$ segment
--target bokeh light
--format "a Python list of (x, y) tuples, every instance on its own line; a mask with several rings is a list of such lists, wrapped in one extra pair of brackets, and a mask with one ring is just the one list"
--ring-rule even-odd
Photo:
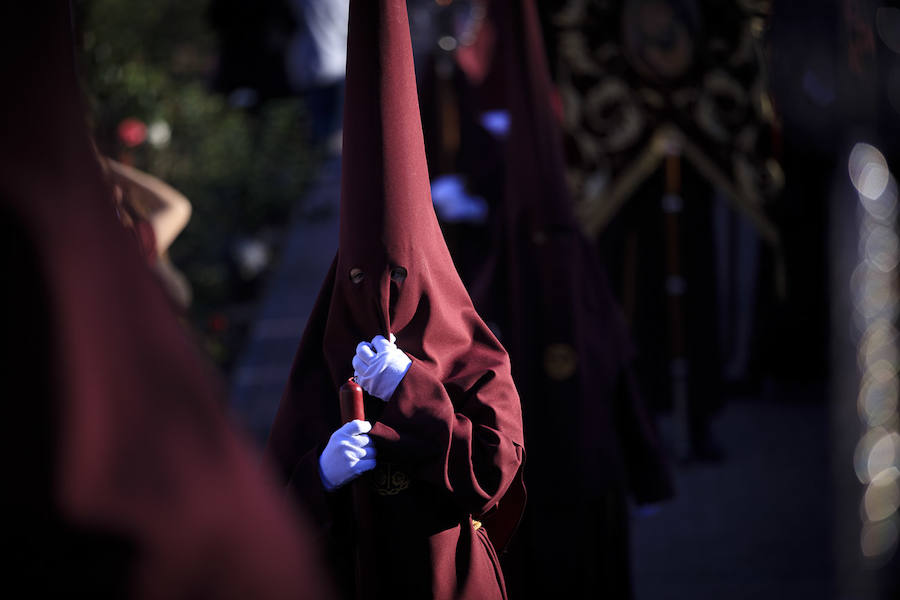
[(858, 409), (861, 420), (869, 427), (876, 427), (887, 424), (895, 415), (898, 407), (898, 395), (900, 388), (896, 375), (891, 374), (888, 378), (881, 380), (871, 377), (863, 383), (858, 400)]
[(887, 187), (890, 177), (890, 173), (885, 159), (882, 153), (872, 145), (864, 143), (857, 143), (852, 149), (849, 160), (849, 170), (851, 182), (859, 193), (867, 199), (878, 199)]
[(892, 223), (896, 213), (898, 198), (898, 189), (896, 180), (888, 174), (887, 182), (879, 196), (871, 197), (862, 194), (859, 199), (866, 211), (875, 219), (887, 223)]
[(891, 304), (892, 297), (891, 278), (885, 274), (871, 268), (869, 264), (863, 262), (855, 270), (851, 278), (851, 289), (853, 293), (854, 308), (866, 319), (859, 331), (864, 331), (866, 325), (876, 320), (882, 320), (893, 323), (897, 315), (896, 310), (889, 310), (896, 307)]
[(897, 344), (898, 332), (890, 322), (879, 318), (868, 327), (858, 344), (858, 358), (860, 368), (866, 370), (874, 367), (880, 362), (885, 363), (880, 367), (892, 372), (892, 366), (900, 363)]
[[(855, 467), (857, 476), (862, 484), (869, 484), (872, 480), (872, 472), (874, 469), (876, 475), (885, 468), (892, 466), (891, 464), (883, 465), (879, 468), (881, 462), (877, 456), (873, 459), (872, 455), (877, 443), (887, 437), (889, 433), (884, 427), (875, 427), (868, 430), (858, 443), (855, 454)], [(886, 448), (882, 446), (881, 450), (882, 454)]]
[(860, 502), (860, 551), (867, 561), (880, 564), (890, 559), (898, 546), (898, 516), (900, 509), (900, 419), (898, 413), (900, 354), (900, 335), (895, 325), (900, 305), (897, 272), (900, 261), (900, 240), (895, 230), (898, 199), (898, 187), (881, 152), (871, 144), (857, 143), (849, 154), (848, 171), (862, 208), (859, 212), (859, 261), (850, 278), (850, 290), (854, 308), (854, 321), (858, 335), (857, 358), (860, 375), (857, 410), (864, 429), (854, 454), (854, 467), (860, 482), (866, 486)]
[(895, 466), (881, 472), (868, 486), (864, 495), (863, 508), (865, 518), (873, 522), (888, 519), (900, 508), (900, 485), (898, 479), (900, 472)]
[(865, 238), (865, 259), (881, 271), (886, 273), (894, 270), (898, 265), (900, 243), (896, 234), (891, 227), (879, 224), (871, 228)]
[(892, 554), (896, 548), (898, 539), (898, 529), (896, 519), (890, 519), (866, 523), (863, 527), (861, 537), (861, 548), (863, 555), (867, 558), (877, 558)]
[(875, 480), (881, 473), (895, 467), (897, 461), (898, 449), (898, 442), (900, 438), (897, 433), (886, 433), (879, 437), (871, 447), (868, 454), (867, 463), (867, 474), (870, 482)]

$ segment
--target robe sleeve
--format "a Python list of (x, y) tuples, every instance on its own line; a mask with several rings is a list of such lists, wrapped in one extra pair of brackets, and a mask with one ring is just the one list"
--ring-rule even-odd
[(320, 477), (319, 458), (332, 432), (340, 426), (337, 394), (327, 374), (327, 369), (321, 361), (317, 362), (315, 353), (304, 353), (303, 349), (311, 346), (302, 345), (295, 359), (290, 378), (267, 442), (264, 457), (274, 470), (289, 495), (305, 509), (314, 525), (316, 535), (327, 535), (344, 509), (345, 493), (326, 491)]
[(503, 375), (504, 365), (499, 365), (497, 370), (489, 369), (466, 390), (451, 379), (446, 385), (434, 378), (425, 364), (412, 357), (412, 365), (369, 435), (375, 439), (379, 459), (405, 466), (412, 477), (441, 487), (451, 494), (458, 505), (471, 514), (480, 516), (496, 506), (512, 483), (524, 459), (521, 411), (518, 395), (511, 380)]
[(286, 485), (289, 494), (299, 499), (316, 524), (321, 527), (327, 528), (331, 524), (333, 512), (333, 496), (326, 491), (320, 477), (319, 470), (318, 458), (321, 453), (321, 447), (314, 447), (302, 456), (295, 464)]

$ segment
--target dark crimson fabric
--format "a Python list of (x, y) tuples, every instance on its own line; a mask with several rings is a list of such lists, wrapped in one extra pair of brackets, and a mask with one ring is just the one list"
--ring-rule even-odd
[[(553, 107), (554, 92), (549, 75), (533, 0), (495, 0), (492, 4), (500, 45), (500, 54), (511, 126), (507, 143), (505, 192), (495, 220), (497, 245), (482, 276), (471, 288), (477, 308), (498, 326), (512, 361), (514, 378), (521, 393), (529, 460), (525, 475), (529, 490), (529, 508), (509, 551), (507, 576), (511, 597), (574, 597), (601, 584), (597, 593), (616, 598), (630, 597), (626, 489), (640, 502), (658, 501), (672, 496), (672, 483), (652, 421), (638, 395), (629, 369), (633, 351), (627, 328), (611, 293), (594, 245), (580, 232), (568, 191), (559, 130)], [(579, 521), (574, 515), (593, 515)]]
[[(432, 60), (425, 68), (420, 80), (419, 97), (426, 151), (429, 162), (429, 174), (433, 178), (453, 172), (463, 177), (467, 193), (484, 198), (491, 210), (498, 204), (497, 198), (502, 194), (505, 169), (504, 146), (479, 123), (481, 109), (477, 102), (482, 91), (474, 88), (462, 70), (454, 67), (451, 83), (454, 94), (447, 94)], [(483, 270), (485, 258), (490, 254), (493, 242), (491, 228), (485, 223), (453, 222), (441, 222), (441, 229), (457, 270), (464, 284), (468, 285), (475, 276)], [(443, 136), (445, 125), (442, 121), (443, 112), (449, 108), (444, 105), (451, 102), (458, 117), (458, 134), (459, 146), (456, 152), (449, 150)], [(449, 166), (442, 168), (442, 157), (446, 157)]]
[[(609, 288), (594, 245), (580, 232), (566, 184), (559, 127), (553, 112), (553, 89), (546, 62), (533, 0), (496, 0), (492, 5), (498, 25), (511, 125), (507, 146), (505, 192), (495, 220), (497, 245), (482, 278), (471, 286), (476, 303), (497, 320), (513, 362), (528, 422), (569, 424), (569, 435), (560, 437), (560, 430), (546, 425), (527, 431), (530, 440), (547, 436), (539, 457), (530, 457), (529, 478), (537, 476), (538, 464), (547, 463), (546, 473), (562, 484), (579, 486), (579, 491), (590, 493), (625, 475), (609, 467), (633, 460), (628, 476), (639, 500), (654, 502), (671, 494), (670, 480), (652, 423), (636, 394), (618, 404), (616, 388), (634, 388), (628, 369), (634, 353), (625, 322)], [(573, 349), (572, 361), (565, 361), (566, 352), (546, 352), (551, 347)], [(561, 368), (559, 362), (571, 362), (570, 369)], [(577, 464), (564, 458), (580, 457)]]
[[(524, 457), (519, 399), (511, 378), (508, 355), (478, 315), (452, 264), (431, 204), (405, 4), (402, 0), (352, 0), (350, 6), (339, 249), (304, 332), (267, 448), (293, 492), (318, 510), (325, 545), (329, 545), (349, 597), (352, 593), (352, 519), (346, 489), (326, 495), (318, 475), (318, 456), (332, 432), (340, 426), (337, 388), (353, 374), (351, 363), (357, 344), (378, 334), (396, 334), (398, 347), (413, 359), (411, 368), (388, 403), (368, 398), (367, 411), (378, 453), (378, 468), (362, 478), (371, 491), (377, 553), (367, 558), (376, 564), (378, 598), (503, 598), (503, 580), (488, 534), (500, 533), (494, 525), (476, 529), (470, 519), (488, 515), (506, 524), (518, 522), (523, 491), (518, 473)], [(355, 268), (363, 273), (356, 282), (349, 276)], [(398, 268), (406, 269), (405, 280), (395, 276)]]
[(133, 237), (117, 220), (112, 197), (89, 140), (75, 74), (69, 3), (64, 0), (4, 3), (0, 15), (3, 30), (0, 73), (5, 84), (0, 99), (0, 204), (3, 274), (14, 278), (4, 292), (2, 353), (12, 362), (3, 380), (6, 393), (3, 512), (7, 567), (6, 586), (30, 597), (237, 598), (329, 598), (300, 524), (243, 442), (232, 433), (221, 409), (225, 390), (182, 329), (136, 247)]

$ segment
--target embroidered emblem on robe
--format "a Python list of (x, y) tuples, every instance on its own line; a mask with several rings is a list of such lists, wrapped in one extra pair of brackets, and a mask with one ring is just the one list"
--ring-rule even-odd
[(570, 345), (562, 343), (554, 343), (546, 347), (544, 354), (544, 368), (547, 375), (552, 379), (558, 381), (563, 381), (571, 377), (575, 373), (577, 365), (577, 355), (575, 349)]
[(409, 487), (409, 478), (405, 473), (397, 469), (389, 463), (377, 466), (374, 475), (374, 487), (376, 492), (382, 496), (394, 496), (405, 490)]

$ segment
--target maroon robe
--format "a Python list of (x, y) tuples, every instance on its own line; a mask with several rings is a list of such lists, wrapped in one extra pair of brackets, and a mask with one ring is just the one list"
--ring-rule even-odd
[(300, 524), (247, 447), (231, 430), (221, 409), (224, 393), (221, 383), (180, 326), (161, 289), (143, 261), (131, 235), (116, 219), (112, 196), (89, 140), (75, 74), (69, 3), (64, 0), (34, 2), (7, 2), (0, 11), (4, 46), (0, 58), (0, 73), (6, 85), (0, 99), (0, 219), (3, 272), (14, 284), (4, 289), (3, 346), (11, 365), (4, 378), (6, 406), (4, 439), (4, 541), (9, 552), (4, 586), (28, 597), (243, 598), (329, 598)]
[(529, 510), (510, 549), (507, 574), (511, 597), (544, 596), (571, 597), (589, 590), (614, 599), (630, 597), (626, 492), (630, 491), (638, 502), (660, 501), (672, 495), (672, 481), (651, 419), (637, 395), (629, 364), (634, 354), (624, 320), (614, 300), (594, 248), (579, 229), (564, 178), (565, 170), (553, 95), (533, 0), (496, 0), (492, 3), (497, 24), (506, 100), (511, 119), (506, 156), (507, 177), (502, 203), (495, 220), (497, 245), (481, 278), (472, 287), (472, 296), (484, 316), (497, 324), (512, 360), (514, 377), (521, 393), (529, 460), (526, 476), (529, 488)]
[[(361, 479), (370, 492), (374, 515), (372, 531), (377, 551), (369, 557), (376, 569), (375, 595), (380, 598), (505, 598), (502, 575), (489, 534), (500, 534), (493, 524), (518, 522), (523, 492), (518, 474), (524, 457), (520, 407), (506, 352), (476, 313), (451, 261), (432, 207), (418, 107), (405, 2), (398, 0), (351, 0), (350, 11), (339, 251), (305, 329), (269, 442), (268, 452), (277, 462), (290, 489), (314, 509), (348, 597), (353, 596), (353, 569), (350, 561), (353, 527), (347, 487), (326, 494), (318, 473), (318, 458), (331, 433), (340, 426), (337, 389), (353, 374), (351, 362), (357, 344), (376, 335), (396, 334), (398, 347), (412, 359), (412, 366), (388, 403), (369, 398), (366, 406), (378, 455), (376, 469)], [(358, 268), (363, 278), (354, 282), (349, 275)], [(472, 521), (492, 517), (486, 528)], [(402, 267), (406, 279), (396, 275)]]

